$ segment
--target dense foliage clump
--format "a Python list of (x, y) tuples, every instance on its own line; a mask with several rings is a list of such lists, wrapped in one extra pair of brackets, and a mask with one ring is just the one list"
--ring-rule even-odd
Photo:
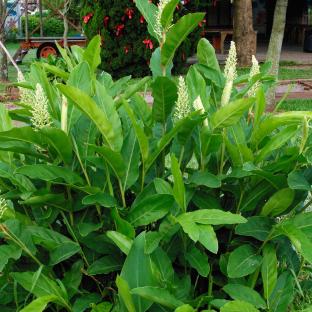
[[(185, 77), (173, 78), (171, 72), (175, 53), (181, 43), (205, 16), (201, 13), (187, 14), (173, 24), (172, 17), (178, 0), (172, 0), (157, 7), (146, 0), (136, 0), (136, 4), (147, 20), (150, 33), (160, 45), (150, 58), (153, 76), (134, 81), (127, 77), (115, 80), (105, 71), (99, 73), (101, 36), (94, 37), (86, 49), (74, 47), (69, 50), (60, 49), (66, 69), (45, 63), (34, 63), (27, 78), (19, 74), (20, 108), (9, 112), (0, 105), (0, 293), (0, 311), (46, 311), (157, 312), (161, 311), (188, 312), (258, 312), (263, 311), (288, 312), (299, 299), (310, 296), (312, 252), (312, 213), (305, 210), (311, 205), (312, 157), (311, 112), (266, 113), (265, 93), (276, 81), (267, 74), (269, 63), (260, 67), (255, 57), (249, 74), (238, 77), (236, 69), (236, 50), (233, 42), (224, 72), (220, 70), (213, 48), (206, 39), (200, 39), (197, 48), (198, 63), (189, 68)], [(152, 91), (153, 105), (147, 102), (144, 91), (148, 88)], [(19, 127), (14, 127), (13, 121), (22, 121)]]

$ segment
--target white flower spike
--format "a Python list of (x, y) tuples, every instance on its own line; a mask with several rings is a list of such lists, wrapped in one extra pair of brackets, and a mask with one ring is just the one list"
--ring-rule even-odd
[(191, 111), (190, 102), (187, 87), (184, 79), (181, 75), (179, 78), (178, 87), (178, 99), (177, 99), (175, 108), (174, 117), (175, 121), (180, 120), (187, 116)]
[[(28, 106), (32, 106), (32, 104), (34, 100), (34, 94), (33, 90), (31, 90), (27, 88), (18, 87), (20, 96), (20, 99), (23, 104)], [(18, 82), (25, 82), (24, 76), (19, 72), (18, 73)]]
[(48, 111), (48, 100), (41, 85), (37, 83), (36, 87), (34, 101), (32, 107), (32, 116), (31, 120), (33, 124), (33, 125), (36, 129), (40, 129), (44, 127), (47, 127), (51, 125), (51, 120), (50, 115)]
[[(193, 106), (196, 111), (200, 111), (202, 115), (204, 112), (205, 114), (205, 109), (201, 100), (200, 96), (198, 96), (193, 103)], [(204, 125), (207, 126), (208, 126), (208, 121), (207, 117), (204, 121)]]
[(163, 11), (165, 7), (170, 1), (171, 0), (160, 0), (158, 4), (158, 10), (156, 14), (156, 18), (155, 29), (156, 34), (161, 38), (163, 37), (163, 32), (166, 31), (167, 31), (167, 29), (163, 29), (161, 22), (161, 18)]
[[(252, 59), (252, 65), (249, 76), (249, 81), (256, 75), (260, 73), (260, 67), (258, 62), (255, 56), (253, 54)], [(248, 96), (251, 97), (255, 96), (257, 90), (260, 85), (259, 81), (257, 81), (251, 88), (248, 92)]]

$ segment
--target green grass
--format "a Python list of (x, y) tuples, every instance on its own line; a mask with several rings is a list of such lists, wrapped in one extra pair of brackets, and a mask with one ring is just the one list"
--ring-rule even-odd
[(284, 103), (282, 103), (279, 109), (279, 110), (284, 111), (312, 111), (312, 98), (310, 99), (293, 99), (285, 100)]

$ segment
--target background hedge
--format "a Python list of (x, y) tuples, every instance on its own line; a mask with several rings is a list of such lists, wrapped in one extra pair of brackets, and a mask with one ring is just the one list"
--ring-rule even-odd
[[(103, 43), (102, 56), (102, 68), (111, 73), (114, 77), (119, 77), (130, 74), (135, 77), (141, 77), (150, 74), (149, 66), (149, 62), (152, 52), (157, 46), (156, 42), (147, 32), (147, 25), (140, 13), (136, 8), (133, 1), (121, 0), (85, 0), (81, 12), (82, 22), (85, 34), (89, 39), (100, 33)], [(177, 53), (174, 61), (175, 65), (175, 72), (182, 72), (188, 56), (194, 54), (197, 42), (200, 38), (204, 25), (204, 23), (194, 31), (180, 48)], [(176, 19), (181, 15), (203, 9), (205, 1), (184, 1), (178, 7), (176, 11)], [(158, 1), (153, 1), (156, 5)]]

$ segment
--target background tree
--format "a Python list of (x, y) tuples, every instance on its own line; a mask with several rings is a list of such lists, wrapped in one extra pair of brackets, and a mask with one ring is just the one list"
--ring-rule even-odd
[(234, 40), (236, 44), (237, 52), (238, 62), (240, 66), (247, 66), (251, 64), (252, 55), (255, 55), (256, 51), (256, 33), (253, 28), (252, 4), (252, 0), (233, 0), (234, 10), (234, 19), (233, 23), (234, 29)]
[[(277, 0), (276, 3), (273, 22), (272, 33), (271, 31), (270, 41), (267, 54), (267, 61), (271, 61), (272, 65), (270, 73), (275, 76), (278, 77), (279, 68), (279, 64), (282, 47), (285, 29), (287, 8), (288, 4), (288, 0)], [(275, 101), (275, 87), (273, 87), (267, 95), (267, 101), (269, 105), (273, 105)]]

